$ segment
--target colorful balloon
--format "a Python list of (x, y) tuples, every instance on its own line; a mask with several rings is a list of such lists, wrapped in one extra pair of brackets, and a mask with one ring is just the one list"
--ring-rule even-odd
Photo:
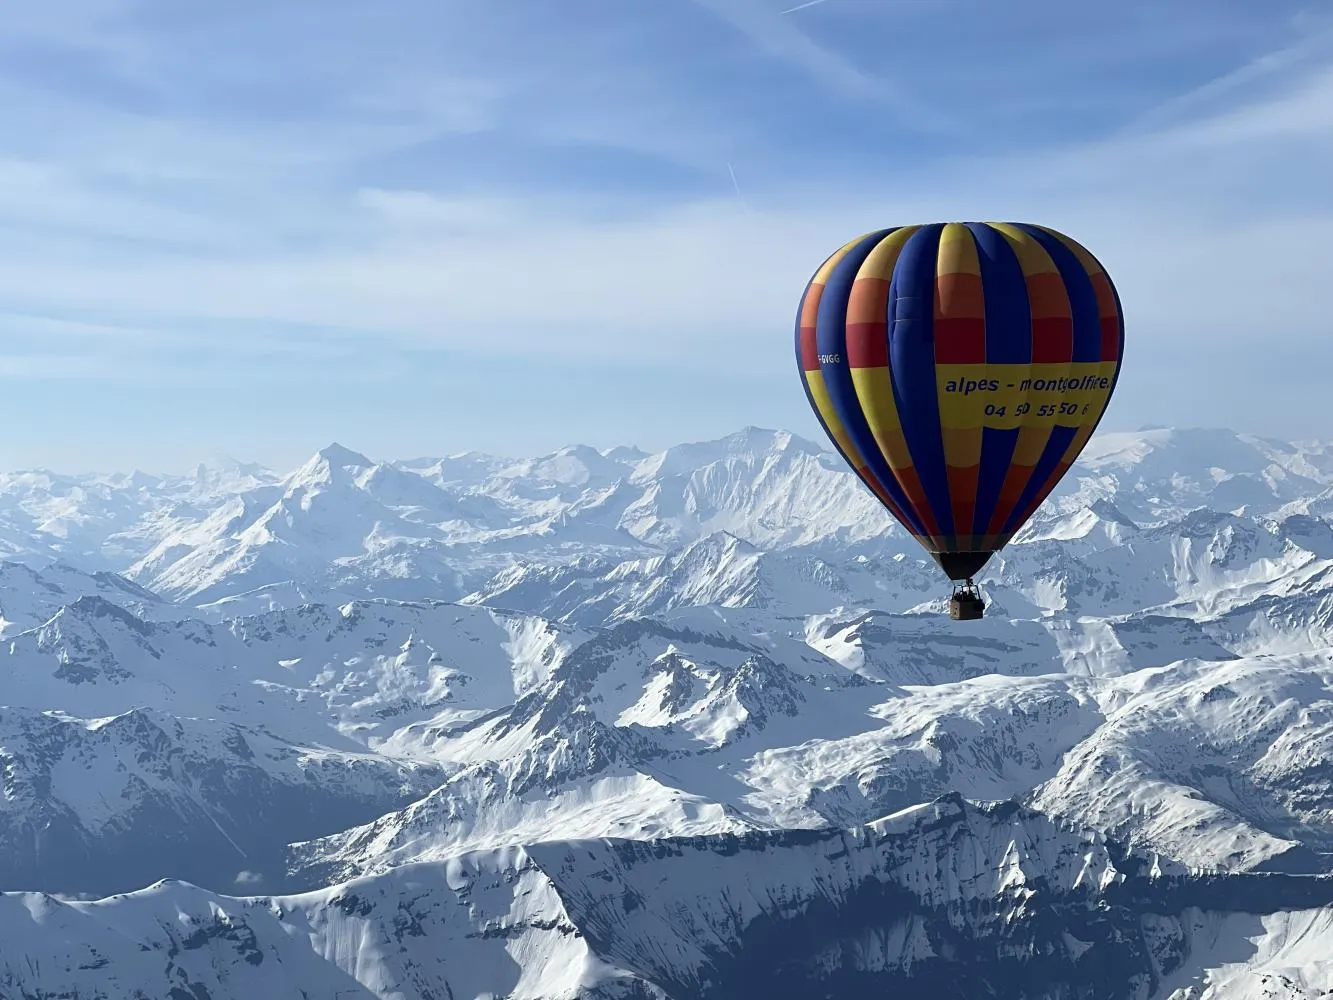
[(952, 581), (969, 581), (1032, 515), (1080, 453), (1104, 413), (1120, 372), (1124, 327), (1118, 294), (1105, 270), (1088, 251), (1068, 237), (1042, 226), (1012, 223), (941, 223), (879, 230), (847, 243), (824, 262), (804, 290), (797, 318), (796, 353), (807, 398), (835, 447), (882, 503), (932, 555)]

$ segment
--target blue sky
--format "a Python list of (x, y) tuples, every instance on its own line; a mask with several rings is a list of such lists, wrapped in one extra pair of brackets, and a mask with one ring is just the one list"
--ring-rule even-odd
[(0, 21), (0, 422), (0, 467), (177, 469), (219, 451), (285, 468), (332, 439), (384, 458), (479, 449), (526, 455), (575, 441), (655, 447), (757, 424), (814, 435), (790, 351), (795, 302), (808, 275), (835, 246), (872, 227), (940, 219), (999, 218), (1039, 221), (1073, 234), (1101, 257), (1120, 287), (1129, 323), (1125, 375), (1104, 426), (1219, 425), (1278, 436), (1332, 438), (1330, 284), (1333, 280), (1333, 4), (1264, 0), (1121, 0), (1114, 5), (1030, 0), (828, 0), (785, 13), (797, 0), (233, 0), (56, 0), (9, 9)]

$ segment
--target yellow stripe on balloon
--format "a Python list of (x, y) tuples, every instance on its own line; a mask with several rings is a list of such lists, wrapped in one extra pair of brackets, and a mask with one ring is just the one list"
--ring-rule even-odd
[(818, 413), (823, 419), (838, 448), (852, 465), (859, 468), (865, 465), (862, 455), (851, 440), (832, 403), (825, 383), (822, 371), (805, 371), (803, 375)]
[[(855, 391), (868, 426), (890, 468), (896, 471), (910, 467), (914, 464), (904, 436), (894, 393), (889, 365), (868, 367), (852, 367), (850, 371)], [(858, 270), (855, 281), (879, 281), (885, 284), (885, 302), (883, 308), (887, 311), (887, 288), (904, 245), (921, 227), (914, 225), (896, 230), (884, 238), (871, 252)]]

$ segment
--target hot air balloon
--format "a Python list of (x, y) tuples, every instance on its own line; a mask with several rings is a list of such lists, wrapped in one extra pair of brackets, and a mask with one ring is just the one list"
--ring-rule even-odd
[(813, 275), (801, 298), (796, 327), (796, 355), (807, 399), (836, 449), (889, 512), (921, 543), (953, 583), (952, 618), (979, 619), (985, 607), (973, 579), (1037, 509), (1079, 455), (1104, 413), (1120, 372), (1124, 325), (1118, 294), (1105, 270), (1087, 249), (1059, 232), (1029, 223), (968, 223), (916, 225), (884, 229), (856, 238), (833, 253)]

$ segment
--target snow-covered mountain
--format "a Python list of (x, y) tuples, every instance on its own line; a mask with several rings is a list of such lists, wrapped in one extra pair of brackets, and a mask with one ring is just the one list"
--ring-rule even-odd
[[(0, 529), (10, 559), (40, 568), (58, 559), (80, 569), (117, 572), (156, 594), (221, 617), (312, 600), (384, 597), (401, 600), (464, 598), (593, 623), (692, 605), (751, 606), (802, 616), (842, 604), (904, 611), (938, 594), (938, 573), (835, 456), (790, 434), (751, 428), (719, 441), (682, 446), (651, 456), (629, 449), (572, 448), (535, 460), (515, 461), (475, 455), (384, 463), (332, 444), (285, 478), (257, 469), (225, 475), (203, 466), (190, 476), (65, 476), (31, 472), (0, 476)], [(1300, 583), (1333, 555), (1333, 533), (1319, 515), (1333, 490), (1333, 462), (1323, 445), (1297, 447), (1219, 431), (1154, 431), (1101, 436), (990, 573), (991, 583), (1045, 609), (1075, 609), (1101, 614), (1205, 600), (1220, 589), (1232, 600)]]
[(140, 619), (150, 621), (159, 618), (172, 620), (181, 617), (181, 609), (153, 593), (130, 582), (122, 576), (105, 571), (86, 573), (66, 564), (55, 563), (38, 570), (22, 563), (0, 562), (0, 637), (42, 625), (51, 619), (64, 607), (86, 597), (96, 597), (127, 609)]
[[(934, 992), (1062, 997), (1303, 997), (1333, 987), (1330, 883), (1333, 862), (1333, 448), (1202, 429), (1102, 435), (985, 576), (987, 618), (958, 624), (942, 613), (948, 582), (835, 457), (791, 433), (754, 430), (662, 452), (573, 447), (527, 460), (476, 454), (382, 462), (333, 444), (286, 476), (223, 459), (181, 475), (0, 474), (0, 892), (0, 922), (0, 995), (301, 996), (726, 997), (755, 982), (775, 996)], [(493, 959), (452, 957), (489, 941)]]
[(0, 709), (0, 764), (4, 777), (4, 797), (0, 801), (0, 880), (7, 886), (43, 887), (78, 893), (106, 893), (133, 890), (161, 877), (161, 873), (219, 885), (254, 883), (281, 861), (272, 854), (283, 842), (342, 829), (425, 794), (441, 780), (441, 768), (390, 760), (377, 755), (293, 745), (264, 732), (211, 720), (162, 716), (146, 708), (92, 721), (19, 709)]
[(22, 996), (101, 998), (125, 996), (221, 997), (414, 996), (653, 1000), (894, 996), (921, 997), (1241, 997), (1261, 995), (1315, 996), (1333, 987), (1333, 972), (1319, 943), (1333, 929), (1333, 880), (1297, 876), (1189, 876), (1166, 865), (1129, 856), (1093, 832), (1075, 831), (1013, 806), (978, 808), (949, 797), (850, 831), (779, 832), (638, 842), (612, 839), (547, 843), (469, 854), (293, 896), (228, 898), (175, 881), (109, 899), (78, 903), (35, 893), (0, 895), (0, 985)]

